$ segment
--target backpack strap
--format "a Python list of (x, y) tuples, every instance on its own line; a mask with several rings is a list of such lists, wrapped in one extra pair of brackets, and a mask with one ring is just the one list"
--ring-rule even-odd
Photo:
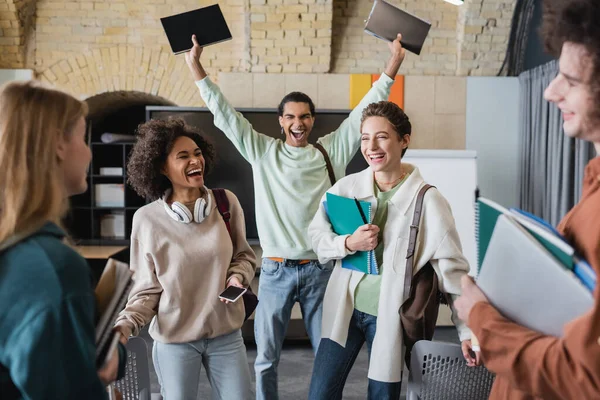
[(336, 180), (335, 174), (329, 157), (328, 154), (324, 148), (320, 143), (316, 143), (315, 142), (314, 147), (321, 152), (325, 160), (326, 166), (331, 184), (332, 186), (335, 184)]
[(213, 188), (212, 191), (216, 201), (217, 208), (223, 219), (231, 238), (231, 228), (230, 223), (231, 215), (229, 209), (229, 201), (226, 194), (225, 190), (221, 188)]
[(406, 258), (406, 265), (404, 281), (404, 287), (403, 302), (407, 299), (410, 294), (410, 290), (412, 281), (414, 264), (414, 255), (422, 211), (423, 202), (425, 193), (434, 186), (427, 184), (425, 184), (420, 190), (417, 196), (412, 222), (410, 226), (410, 231), (409, 240)]
[[(217, 208), (223, 219), (231, 239), (233, 240), (230, 223), (231, 215), (229, 209), (230, 204), (225, 191), (223, 188), (213, 188), (212, 191), (216, 201)], [(242, 295), (245, 311), (245, 321), (249, 318), (256, 308), (259, 301), (257, 297), (253, 292), (249, 284), (246, 292)]]

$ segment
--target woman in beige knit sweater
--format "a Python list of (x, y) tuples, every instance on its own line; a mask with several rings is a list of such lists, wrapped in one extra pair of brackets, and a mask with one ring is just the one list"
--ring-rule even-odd
[(153, 119), (138, 128), (138, 139), (133, 149), (128, 165), (128, 181), (137, 193), (153, 202), (139, 209), (134, 215), (131, 239), (131, 265), (135, 282), (126, 307), (119, 317), (116, 324), (125, 338), (137, 334), (144, 325), (150, 323), (149, 332), (154, 340), (153, 359), (161, 387), (161, 394), (167, 399), (197, 399), (201, 367), (204, 365), (215, 399), (248, 399), (252, 397), (251, 385), (245, 347), (240, 330), (245, 314), (243, 302), (223, 303), (217, 296), (229, 285), (248, 287), (255, 273), (256, 263), (255, 255), (246, 240), (244, 217), (239, 201), (232, 192), (226, 192), (230, 204), (231, 222), (231, 237), (219, 212), (212, 191), (204, 186), (204, 176), (211, 168), (214, 158), (214, 149), (197, 131), (180, 120), (161, 121)]

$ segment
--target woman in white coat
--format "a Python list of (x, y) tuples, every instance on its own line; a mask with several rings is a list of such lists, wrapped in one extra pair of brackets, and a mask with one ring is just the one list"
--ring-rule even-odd
[[(400, 161), (410, 143), (411, 125), (405, 113), (394, 103), (383, 101), (368, 106), (363, 112), (361, 128), (361, 151), (370, 167), (340, 180), (328, 191), (333, 194), (370, 202), (374, 216), (370, 224), (361, 226), (352, 235), (337, 235), (333, 230), (322, 203), (309, 228), (309, 236), (321, 263), (337, 260), (324, 297), (322, 337), (315, 360), (309, 395), (309, 399), (341, 399), (345, 381), (361, 347), (365, 341), (369, 349), (368, 399), (398, 399), (400, 395), (404, 350), (399, 310), (403, 300), (403, 287), (409, 232), (418, 192), (425, 183), (417, 167)], [(446, 199), (435, 189), (431, 189), (425, 194), (421, 222), (417, 240), (414, 273), (430, 261), (439, 280), (440, 290), (453, 296), (460, 295), (460, 278), (469, 272), (468, 262), (463, 255), (452, 212)], [(341, 259), (357, 251), (374, 250), (380, 270), (380, 275), (369, 275), (341, 267)], [(476, 365), (476, 360), (471, 357), (470, 331), (453, 310), (453, 320), (457, 327), (464, 354), (469, 365)]]

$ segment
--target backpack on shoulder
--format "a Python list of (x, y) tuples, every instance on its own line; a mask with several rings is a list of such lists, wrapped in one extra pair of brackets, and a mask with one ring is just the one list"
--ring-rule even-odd
[(403, 335), (403, 342), (406, 348), (405, 355), (405, 362), (410, 370), (410, 361), (411, 351), (415, 343), (420, 340), (432, 340), (438, 316), (440, 304), (451, 304), (451, 297), (440, 290), (438, 277), (429, 261), (413, 276), (414, 256), (425, 192), (435, 186), (425, 184), (418, 193), (412, 222), (410, 229), (409, 243), (407, 252), (404, 285), (404, 292), (405, 300), (399, 310), (401, 321), (401, 327)]

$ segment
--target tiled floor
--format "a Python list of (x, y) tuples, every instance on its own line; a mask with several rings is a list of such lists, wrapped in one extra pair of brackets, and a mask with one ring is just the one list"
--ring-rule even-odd
[[(308, 341), (296, 341), (298, 342), (285, 343), (279, 368), (279, 394), (281, 400), (306, 400), (312, 369), (313, 358), (312, 349)], [(364, 345), (347, 380), (344, 392), (344, 400), (362, 400), (366, 399), (368, 359), (366, 347)], [(434, 340), (458, 343), (456, 329), (443, 327), (436, 330)], [(149, 356), (151, 368), (151, 375), (152, 393), (159, 393), (160, 389), (155, 371), (152, 365), (151, 351), (152, 347), (152, 340), (146, 331), (141, 334), (148, 344)], [(253, 343), (247, 343), (248, 361), (252, 379), (254, 384), (253, 365), (256, 355), (256, 349)], [(201, 381), (201, 399), (210, 399), (210, 387), (204, 374)], [(402, 400), (406, 392), (406, 378), (409, 374), (405, 372), (402, 389)]]

